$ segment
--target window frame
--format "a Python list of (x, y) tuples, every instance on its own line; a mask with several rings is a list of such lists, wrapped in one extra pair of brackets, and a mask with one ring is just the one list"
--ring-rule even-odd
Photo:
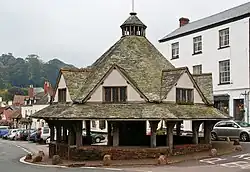
[[(214, 126), (219, 128), (226, 127), (226, 123), (227, 122), (223, 121), (218, 123)], [(225, 125), (222, 125), (223, 124)]]
[(196, 36), (198, 37), (194, 37), (193, 40), (193, 52), (194, 56), (195, 54), (199, 54), (202, 53), (202, 47), (203, 49), (202, 44), (202, 36)]
[[(63, 103), (67, 101), (67, 97), (66, 99), (67, 93), (67, 89), (65, 88), (62, 88), (58, 89), (58, 102)], [(63, 93), (65, 94), (62, 94)]]
[(229, 28), (227, 28), (219, 30), (219, 49), (229, 47), (230, 43), (230, 32)]
[[(219, 84), (230, 84), (231, 78), (231, 71), (230, 60), (228, 59), (229, 60), (225, 60), (219, 61)], [(221, 66), (225, 63), (228, 63), (228, 66), (224, 65), (225, 66)], [(225, 70), (225, 68), (228, 68), (228, 70)], [(224, 68), (223, 70), (221, 69)]]
[(92, 120), (91, 123), (92, 128), (97, 128), (97, 125), (95, 120)]
[[(198, 75), (202, 74), (202, 64), (198, 65), (194, 65), (193, 68), (193, 74)], [(198, 73), (194, 71), (200, 71)]]
[(171, 46), (171, 53), (172, 59), (178, 59), (179, 57), (179, 52), (180, 54), (179, 49), (180, 49), (179, 46), (179, 42), (174, 42), (176, 43), (172, 43)]
[[(106, 103), (126, 103), (127, 101), (127, 86), (104, 86), (103, 89), (103, 102)], [(106, 96), (106, 90), (109, 89), (110, 89), (110, 101), (107, 101)], [(117, 101), (114, 101), (114, 96), (113, 98), (114, 90), (115, 89), (119, 90), (117, 92), (118, 96), (117, 94)], [(121, 89), (124, 89), (125, 91), (125, 96), (123, 101), (121, 97), (122, 94)]]
[[(186, 88), (176, 88), (176, 103), (179, 104), (194, 104), (194, 89)], [(185, 93), (185, 100), (183, 100), (183, 90)], [(189, 97), (188, 93), (189, 94), (190, 92), (190, 99)]]

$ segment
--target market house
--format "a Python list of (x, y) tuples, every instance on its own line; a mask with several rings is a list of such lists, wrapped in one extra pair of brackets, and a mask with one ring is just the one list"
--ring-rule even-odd
[[(209, 149), (210, 143), (210, 133), (214, 124), (218, 121), (229, 118), (224, 113), (213, 107), (212, 84), (212, 74), (192, 75), (186, 67), (180, 68), (175, 68), (155, 47), (146, 37), (146, 32), (147, 26), (142, 23), (135, 12), (131, 12), (129, 18), (121, 25), (122, 37), (89, 67), (81, 69), (61, 69), (57, 82), (54, 101), (51, 105), (32, 115), (32, 117), (46, 120), (50, 126), (51, 132), (51, 142), (49, 148), (50, 157), (56, 154), (68, 159), (79, 160), (86, 160), (101, 159), (104, 154), (111, 154), (113, 159), (139, 158), (153, 158), (161, 153), (166, 154), (177, 153), (182, 154), (200, 150)], [(108, 124), (108, 146), (91, 146), (90, 126), (91, 120), (105, 120)], [(176, 142), (173, 132), (174, 125), (176, 126), (177, 136), (180, 135), (180, 125), (184, 120), (192, 120), (192, 126), (193, 132), (192, 141), (193, 145), (190, 148), (178, 150), (174, 145)], [(160, 121), (165, 121), (167, 128), (167, 135), (161, 136), (161, 140), (156, 134), (157, 126)], [(202, 123), (204, 126), (204, 133), (203, 144), (199, 144), (198, 130)], [(146, 136), (146, 121), (149, 121), (151, 130), (151, 136)], [(87, 135), (87, 139), (82, 138), (83, 121), (85, 126)], [(54, 142), (55, 130), (56, 130), (56, 139)], [(178, 142), (182, 144), (186, 144), (182, 141)]]

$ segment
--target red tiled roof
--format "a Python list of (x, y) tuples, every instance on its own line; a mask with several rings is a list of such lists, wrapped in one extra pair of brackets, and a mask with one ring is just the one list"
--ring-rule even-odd
[(24, 105), (25, 103), (25, 98), (28, 98), (30, 96), (16, 95), (14, 96), (13, 105), (18, 105), (16, 106), (20, 105)]

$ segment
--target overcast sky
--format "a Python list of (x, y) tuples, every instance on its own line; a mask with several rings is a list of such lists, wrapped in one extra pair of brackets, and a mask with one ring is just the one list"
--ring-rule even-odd
[[(45, 61), (56, 58), (79, 67), (84, 67), (92, 63), (120, 38), (121, 34), (120, 26), (128, 17), (131, 10), (131, 4), (132, 0), (0, 0), (0, 53), (6, 53), (11, 52), (17, 57), (25, 57), (29, 54), (38, 54)], [(135, 11), (138, 13), (138, 17), (148, 26), (147, 33), (148, 39), (159, 49), (159, 45), (158, 40), (168, 33), (176, 29), (179, 25), (178, 19), (181, 17), (187, 17), (192, 21), (211, 15), (244, 3), (249, 2), (249, 0), (161, 0), (135, 0)]]

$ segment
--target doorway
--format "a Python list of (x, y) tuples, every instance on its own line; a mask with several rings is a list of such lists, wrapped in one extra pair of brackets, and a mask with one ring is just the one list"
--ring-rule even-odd
[(236, 120), (243, 121), (244, 119), (244, 113), (245, 115), (244, 108), (244, 99), (235, 99), (233, 100), (234, 106), (234, 119)]

